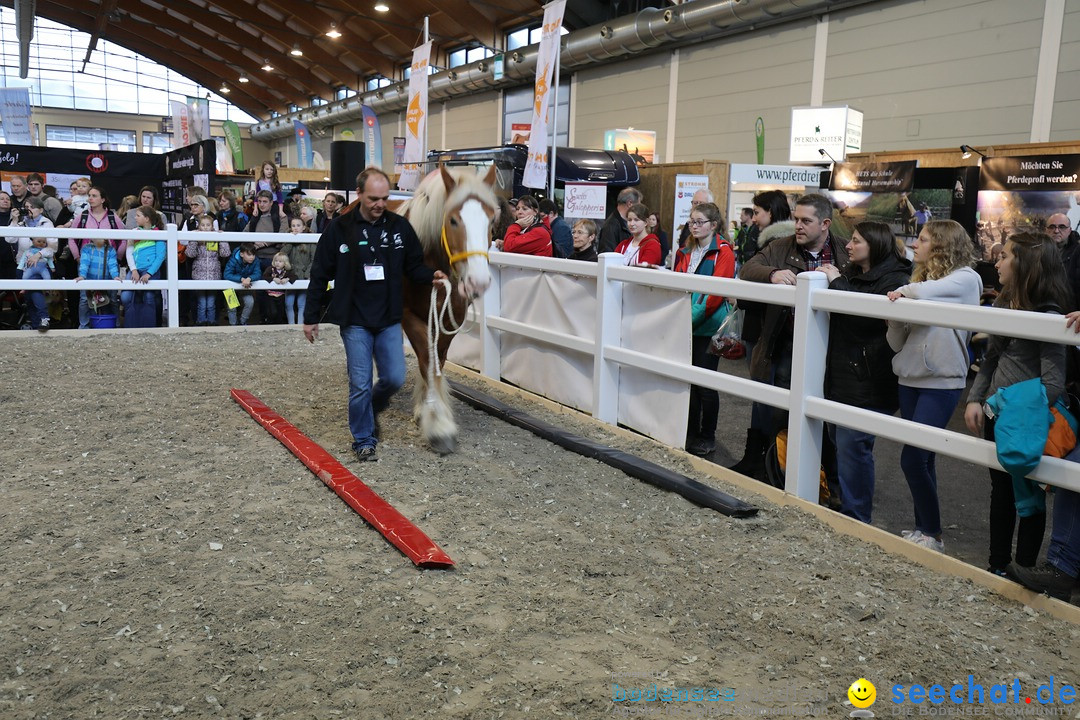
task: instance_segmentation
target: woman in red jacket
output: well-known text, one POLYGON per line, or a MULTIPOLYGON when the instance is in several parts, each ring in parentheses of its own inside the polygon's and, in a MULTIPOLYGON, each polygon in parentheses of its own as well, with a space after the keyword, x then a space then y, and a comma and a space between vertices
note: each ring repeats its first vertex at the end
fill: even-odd
POLYGON ((518 199, 516 210, 517 221, 510 225, 504 236, 501 249, 506 252, 552 257, 552 242, 548 217, 541 217, 537 200, 528 194, 518 199))
POLYGON ((648 218, 651 213, 647 207, 640 203, 635 203, 628 208, 626 219, 627 225, 632 237, 623 241, 616 247, 614 251, 627 256, 629 265, 661 266, 662 258, 662 251, 660 242, 657 236, 648 232, 648 218))

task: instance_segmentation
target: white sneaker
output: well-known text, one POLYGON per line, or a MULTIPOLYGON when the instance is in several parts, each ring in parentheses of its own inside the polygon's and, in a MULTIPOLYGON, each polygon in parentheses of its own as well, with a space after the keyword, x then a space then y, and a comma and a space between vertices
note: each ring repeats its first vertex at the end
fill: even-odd
POLYGON ((918 538, 909 537, 908 539, 918 545, 939 552, 944 552, 944 545, 943 541, 927 535, 920 533, 918 538))
POLYGON ((901 532, 901 536, 905 539, 911 540, 913 542, 917 541, 922 535, 921 531, 917 530, 905 530, 901 532))

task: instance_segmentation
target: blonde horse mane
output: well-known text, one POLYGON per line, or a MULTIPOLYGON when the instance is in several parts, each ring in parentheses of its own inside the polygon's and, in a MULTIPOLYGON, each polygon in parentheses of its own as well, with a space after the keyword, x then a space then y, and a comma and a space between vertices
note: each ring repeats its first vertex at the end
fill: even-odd
POLYGON ((425 252, 438 246, 441 241, 441 230, 446 208, 458 208, 470 197, 475 197, 497 213, 499 208, 498 200, 492 188, 485 182, 484 177, 470 167, 456 167, 445 169, 456 182, 448 196, 440 171, 436 170, 423 179, 410 199, 400 206, 397 212, 407 217, 419 237, 425 252))

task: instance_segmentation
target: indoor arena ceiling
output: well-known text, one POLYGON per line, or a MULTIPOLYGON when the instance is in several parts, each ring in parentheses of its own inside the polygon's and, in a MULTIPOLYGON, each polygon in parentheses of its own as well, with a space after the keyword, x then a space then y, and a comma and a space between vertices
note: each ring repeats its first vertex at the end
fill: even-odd
MULTIPOLYGON (((183 74, 210 89, 229 87, 228 100, 253 116, 267 120, 271 111, 285 113, 290 103, 306 108, 314 95, 332 101, 335 89, 344 85, 356 89, 370 76, 380 74, 397 81, 399 67, 411 60, 412 49, 421 43, 425 16, 433 44, 433 64, 445 67, 447 52, 472 42, 499 48, 504 32, 541 21, 544 0, 382 0, 388 11, 375 11, 378 0, 91 0, 36 0, 36 15, 90 33, 90 51, 100 39, 121 45, 183 74), (342 35, 336 39, 326 36, 333 26, 342 35)), ((568 29, 583 28, 632 11, 669 3, 628 0, 568 0, 564 23, 568 29)), ((0 4, 11 6, 20 0, 3 0, 0 4)))

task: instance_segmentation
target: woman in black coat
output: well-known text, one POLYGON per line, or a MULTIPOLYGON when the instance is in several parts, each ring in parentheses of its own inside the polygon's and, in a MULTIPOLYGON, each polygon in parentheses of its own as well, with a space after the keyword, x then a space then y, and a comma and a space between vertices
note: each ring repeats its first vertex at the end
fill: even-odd
MULTIPOLYGON (((892 369, 893 352, 886 341, 887 322, 879 319, 833 313, 831 320, 824 395, 827 399, 892 415, 898 406, 897 378, 892 369)), ((876 222, 863 222, 856 225, 848 246, 849 264, 843 273, 831 264, 821 268, 830 281, 829 289, 883 295, 908 283, 912 266, 888 225, 876 222)), ((870 524, 875 480, 873 451, 875 436, 857 429, 830 425, 829 432, 836 445, 838 474, 843 512, 855 518, 870 524)), ((859 302, 853 298, 853 310, 859 302)))

